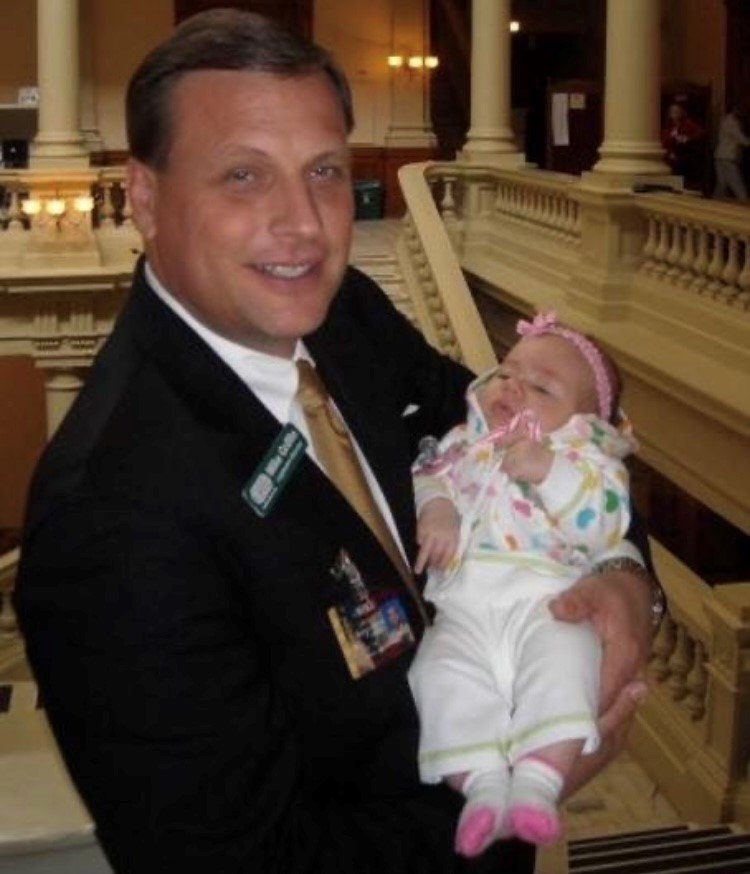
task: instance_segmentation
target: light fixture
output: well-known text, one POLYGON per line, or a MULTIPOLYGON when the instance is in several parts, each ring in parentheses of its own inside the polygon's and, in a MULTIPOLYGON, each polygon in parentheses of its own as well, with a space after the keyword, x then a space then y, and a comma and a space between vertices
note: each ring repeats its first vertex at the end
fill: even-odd
POLYGON ((388 56, 387 60, 388 66, 394 69, 405 69, 410 72, 414 72, 425 69, 433 70, 439 66, 439 59, 435 56, 405 55, 398 55, 394 54, 388 56))
POLYGON ((521 28, 520 22, 517 20, 512 20, 509 26, 510 32, 514 33, 518 33, 521 28))
POLYGON ((57 231, 62 231, 63 221, 77 227, 82 224, 86 216, 94 210, 94 199, 89 195, 79 195, 72 199, 72 212, 68 207, 68 201, 56 194, 54 197, 44 198, 30 196, 24 199, 20 204, 22 212, 31 220, 34 225, 43 226, 49 223, 54 225, 57 231))

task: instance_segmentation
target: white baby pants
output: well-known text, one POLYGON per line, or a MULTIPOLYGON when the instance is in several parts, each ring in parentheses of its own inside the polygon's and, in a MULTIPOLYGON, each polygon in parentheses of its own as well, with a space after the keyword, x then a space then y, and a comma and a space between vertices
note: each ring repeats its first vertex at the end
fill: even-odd
POLYGON ((419 752, 420 778, 427 783, 437 782, 449 774, 506 767, 526 755, 559 740, 584 739, 584 752, 592 752, 599 744, 596 724, 601 653, 600 640, 589 623, 567 623, 555 620, 547 608, 552 596, 518 599, 504 604, 486 603, 467 609, 440 611, 433 626, 426 631, 408 676, 421 720, 419 752))

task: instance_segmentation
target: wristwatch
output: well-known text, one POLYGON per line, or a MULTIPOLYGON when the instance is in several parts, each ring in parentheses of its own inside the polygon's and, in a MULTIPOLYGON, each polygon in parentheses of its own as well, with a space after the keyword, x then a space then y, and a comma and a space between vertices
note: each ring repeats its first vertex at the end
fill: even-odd
POLYGON ((644 566, 634 559, 625 556, 606 559, 595 564, 592 570, 593 574, 601 575, 610 572, 627 572, 642 579, 649 587, 651 598, 651 612, 652 626, 655 632, 659 627, 666 610, 666 601, 663 591, 657 582, 644 566))

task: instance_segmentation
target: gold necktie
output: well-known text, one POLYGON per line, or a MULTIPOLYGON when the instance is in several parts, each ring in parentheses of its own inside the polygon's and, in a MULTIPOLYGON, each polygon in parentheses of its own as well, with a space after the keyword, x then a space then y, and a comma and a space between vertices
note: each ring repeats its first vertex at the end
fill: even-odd
POLYGON ((299 379, 297 399, 301 406, 307 422, 316 456, 330 479, 369 527, 395 566, 415 600, 424 622, 426 618, 424 606, 416 588, 413 577, 372 495, 345 424, 332 405, 327 391, 314 367, 307 360, 297 360, 299 379))

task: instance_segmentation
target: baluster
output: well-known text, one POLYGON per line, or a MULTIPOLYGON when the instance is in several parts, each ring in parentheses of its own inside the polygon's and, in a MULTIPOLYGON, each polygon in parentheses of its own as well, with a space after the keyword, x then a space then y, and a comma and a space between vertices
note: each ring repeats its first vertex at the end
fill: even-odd
POLYGON ((24 226, 23 218, 24 214, 21 208, 21 203, 20 192, 18 188, 14 186, 10 191, 10 200, 8 208, 8 230, 23 230, 24 226))
POLYGON ((656 218, 652 215, 648 216, 648 230, 647 239, 642 252, 642 258, 641 269, 646 273, 652 272, 655 264, 653 257, 656 251, 658 231, 656 218))
POLYGON ((675 281, 680 275, 680 264, 682 253, 682 240, 683 234, 681 224, 677 221, 673 220, 672 227, 672 244, 666 256, 666 261, 669 266, 663 277, 675 281))
POLYGON ((444 183, 443 197, 440 204, 440 211, 443 221, 446 222, 456 218, 457 217, 455 200, 453 191, 454 177, 448 176, 444 176, 444 183))
POLYGON ((737 284, 740 291, 737 300, 747 306, 750 302, 750 237, 746 236, 741 238, 741 240, 744 251, 743 267, 737 279, 737 284))
POLYGON ((668 266, 666 260, 670 248, 669 241, 669 236, 670 228, 665 218, 661 216, 657 216, 657 222, 659 229, 659 241, 654 254, 654 263, 653 272, 657 277, 661 277, 666 271, 668 266))
POLYGON ((121 223, 125 226, 130 226, 133 224, 132 219, 132 213, 130 204, 129 193, 127 186, 124 181, 121 186, 122 197, 121 216, 121 223))
POLYGON ((702 293, 708 282, 707 272, 709 264, 709 230, 704 226, 698 227, 698 252, 697 257, 693 265, 693 271, 695 275, 690 286, 692 290, 702 293))
POLYGON ((580 242, 582 231, 582 215, 580 207, 580 203, 577 201, 573 201, 574 217, 574 233, 580 242))
POLYGON ((661 683, 668 677, 670 672, 669 663, 675 644, 675 624, 670 615, 666 613, 661 623, 652 647, 652 654, 651 667, 654 678, 661 683))
POLYGON ((101 203, 99 211, 99 222, 101 228, 114 226, 115 211, 112 197, 112 182, 101 181, 101 203))
POLYGON ((709 282, 705 290, 714 297, 718 296, 722 289, 721 277, 724 267, 725 262, 724 251, 724 240, 720 231, 716 230, 711 232, 713 240, 712 255, 711 260, 706 272, 709 278, 709 282))
POLYGON ((724 284, 722 291, 722 296, 730 299, 737 294, 736 281, 740 274, 739 259, 739 241, 736 235, 732 235, 729 239, 728 246, 728 255, 726 264, 721 274, 721 278, 724 284))
POLYGON ((443 195, 440 206, 440 211, 443 222, 454 250, 459 250, 462 243, 462 225, 457 212, 455 195, 454 195, 456 180, 456 176, 443 176, 444 182, 443 195))
POLYGON ((539 200, 539 222, 546 227, 553 227, 551 203, 549 194, 545 192, 540 192, 538 196, 539 200))
POLYGON ((673 699, 679 702, 687 693, 686 678, 692 662, 692 642, 683 626, 677 625, 677 631, 676 644, 672 655, 669 660, 670 678, 667 685, 673 699))
POLYGON ((707 684, 707 673, 705 663, 705 650, 701 642, 695 641, 692 666, 686 680, 687 695, 684 702, 685 707, 693 720, 698 720, 702 718, 705 712, 707 684))
POLYGON ((560 226, 566 240, 570 239, 573 232, 574 224, 572 202, 566 195, 561 201, 560 226))
POLYGON ((695 237, 695 229, 691 224, 686 224, 685 229, 683 253, 679 263, 682 270, 682 275, 679 282, 686 288, 689 287, 693 280, 693 268, 696 260, 695 237))

